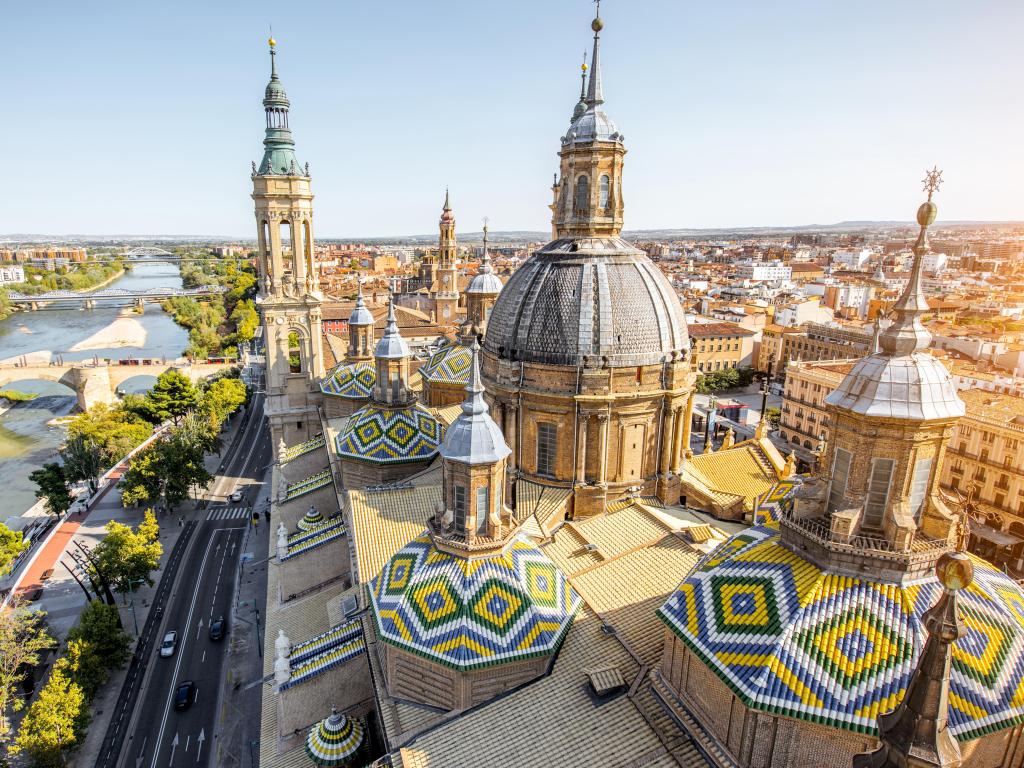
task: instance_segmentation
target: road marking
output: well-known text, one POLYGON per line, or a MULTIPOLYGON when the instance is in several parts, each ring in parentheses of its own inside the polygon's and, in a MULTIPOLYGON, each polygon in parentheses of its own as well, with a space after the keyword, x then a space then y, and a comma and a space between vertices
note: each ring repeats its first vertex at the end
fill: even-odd
MULTIPOLYGON (((179 742, 179 737, 177 731, 172 741, 172 749, 170 758, 169 765, 173 764, 174 753, 179 742)), ((156 759, 156 753, 154 756, 153 764, 155 767, 156 759)))
POLYGON ((205 729, 201 727, 201 731, 197 739, 198 746, 197 751, 197 755, 196 762, 200 761, 203 743, 205 740, 205 729))
POLYGON ((184 746, 184 751, 187 752, 190 744, 190 736, 187 736, 186 741, 185 748, 184 746))
MULTIPOLYGON (((173 697, 176 686, 181 663, 185 655, 185 646, 188 640, 184 640, 176 661, 171 690, 168 696, 163 717, 157 738, 157 746, 154 751, 154 757, 150 768, 156 768, 157 759, 159 754, 159 746, 162 742, 173 697)), ((200 580, 201 580, 207 558, 214 540, 218 538, 216 530, 208 543, 198 570, 200 580)), ((199 592, 198 587, 194 592, 185 624, 186 628, 191 621, 199 592)), ((176 733, 172 749, 173 758, 173 746, 177 745, 178 737, 176 733)))
POLYGON ((204 649, 202 656, 201 663, 205 663, 206 652, 204 649))
POLYGON ((200 618, 199 622, 198 622, 196 639, 198 642, 198 640, 200 636, 203 624, 203 620, 200 618))

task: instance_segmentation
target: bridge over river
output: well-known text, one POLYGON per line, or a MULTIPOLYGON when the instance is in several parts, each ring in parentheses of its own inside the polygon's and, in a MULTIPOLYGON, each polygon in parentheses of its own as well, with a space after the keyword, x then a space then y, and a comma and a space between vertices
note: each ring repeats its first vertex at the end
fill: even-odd
POLYGON ((141 309, 145 302, 160 302, 168 298, 179 296, 199 297, 220 294, 227 289, 223 286, 212 285, 191 289, 168 287, 156 287, 143 290, 133 290, 113 287, 86 292, 66 290, 57 290, 33 295, 14 291, 8 294, 11 303, 34 311, 46 306, 65 308, 76 306, 92 309, 102 302, 104 306, 110 306, 119 302, 132 304, 141 309))
POLYGON ((75 391, 79 407, 84 410, 97 403, 114 403, 119 386, 126 380, 141 375, 157 376, 168 370, 178 370, 195 382, 236 366, 235 362, 194 362, 184 358, 178 360, 162 361, 121 361, 130 364, 86 363, 78 362, 56 365, 32 365, 0 364, 0 389, 17 381, 38 380, 59 382, 75 391))

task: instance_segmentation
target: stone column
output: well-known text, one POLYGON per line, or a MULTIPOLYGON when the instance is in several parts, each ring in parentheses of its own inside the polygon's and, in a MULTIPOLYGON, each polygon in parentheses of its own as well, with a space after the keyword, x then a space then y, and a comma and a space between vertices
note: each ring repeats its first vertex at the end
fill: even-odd
POLYGON ((293 211, 289 213, 289 219, 291 239, 293 268, 293 282, 300 291, 304 290, 306 278, 306 266, 301 214, 293 211))
POLYGON ((609 415, 606 411, 597 413, 600 431, 599 448, 599 464, 598 481, 601 485, 605 485, 607 481, 607 459, 608 445, 609 415))
POLYGON ((688 446, 688 430, 685 424, 686 414, 684 408, 675 408, 673 417, 674 425, 673 448, 671 467, 671 472, 678 474, 680 470, 686 447, 688 446))
POLYGON ((576 471, 576 479, 578 483, 582 484, 586 482, 586 462, 587 430, 590 414, 585 411, 580 411, 578 418, 576 445, 576 458, 577 462, 576 471))
POLYGON ((507 443, 512 450, 507 467, 512 475, 517 469, 518 465, 517 424, 517 409, 515 405, 507 404, 502 406, 505 413, 505 434, 507 443))
POLYGON ((673 460, 675 455, 675 409, 670 409, 668 401, 663 401, 663 415, 661 433, 661 450, 658 470, 660 475, 667 475, 672 469, 673 460))

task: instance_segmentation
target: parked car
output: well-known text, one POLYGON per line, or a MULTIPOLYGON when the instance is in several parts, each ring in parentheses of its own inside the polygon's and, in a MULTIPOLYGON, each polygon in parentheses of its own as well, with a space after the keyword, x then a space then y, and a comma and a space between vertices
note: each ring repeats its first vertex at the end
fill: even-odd
POLYGON ((193 702, 195 694, 195 685, 191 680, 180 682, 176 691, 174 701, 174 706, 176 710, 185 710, 189 708, 193 702))
POLYGON ((237 489, 231 493, 229 497, 230 501, 235 502, 239 502, 244 498, 244 493, 241 489, 237 489))
POLYGON ((226 622, 223 616, 221 616, 211 622, 209 630, 209 638, 213 641, 219 641, 223 639, 226 633, 226 622))
POLYGON ((176 643, 177 635, 176 631, 171 630, 164 635, 160 650, 160 657, 167 658, 172 657, 176 649, 176 643))

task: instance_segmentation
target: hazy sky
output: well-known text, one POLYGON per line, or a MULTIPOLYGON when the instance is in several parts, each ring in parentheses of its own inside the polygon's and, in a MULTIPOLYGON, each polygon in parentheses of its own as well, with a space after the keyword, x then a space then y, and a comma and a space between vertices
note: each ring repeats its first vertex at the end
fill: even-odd
MULTIPOLYGON (((300 160, 312 166, 318 235, 346 237, 434 232, 445 185, 450 185, 460 230, 478 230, 485 214, 494 230, 548 229, 551 175, 557 170, 559 143, 578 95, 580 54, 591 45, 592 4, 583 0, 436 0, 432 2, 105 1, 8 3, 4 11, 2 142, 7 176, 0 214, 0 233, 252 234, 250 162, 261 157, 264 120, 261 101, 269 70, 266 37, 273 22, 280 74, 292 102, 291 121, 300 160)), ((1024 4, 1018 0, 704 1, 606 0, 602 51, 606 109, 625 136, 628 153, 624 179, 626 228, 788 225, 859 219, 910 219, 921 198, 919 179, 935 163, 945 170, 939 219, 1022 219, 1024 163, 1024 4)))

